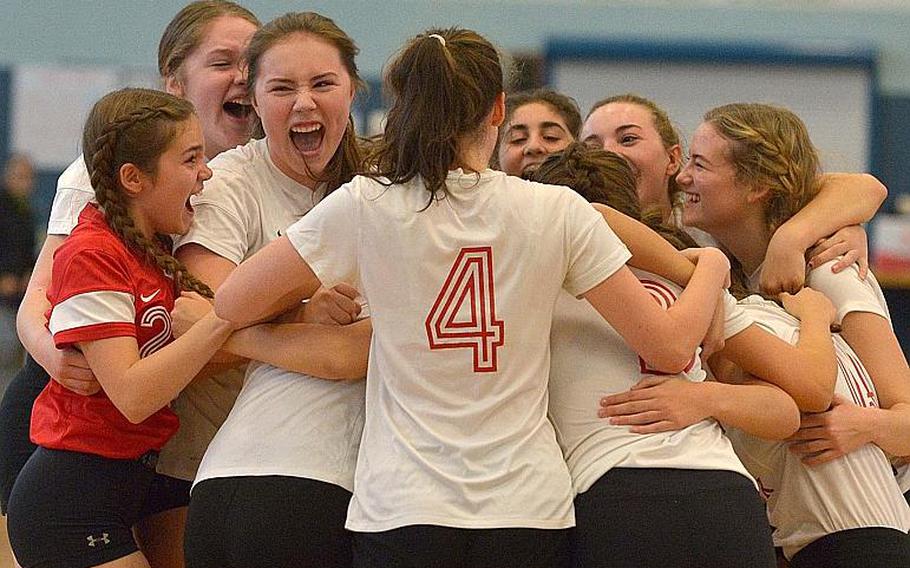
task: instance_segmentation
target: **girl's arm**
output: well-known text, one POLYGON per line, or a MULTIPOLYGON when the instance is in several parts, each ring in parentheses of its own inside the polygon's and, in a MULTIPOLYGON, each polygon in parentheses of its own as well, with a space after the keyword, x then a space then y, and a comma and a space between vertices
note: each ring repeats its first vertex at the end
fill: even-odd
MULTIPOLYGON (((719 357, 730 361, 748 373, 779 387, 793 398, 800 410, 804 412, 820 412, 828 409, 832 400, 837 374, 837 363, 829 328, 834 318, 834 309, 830 301, 823 295, 805 287, 796 295, 783 294, 782 298, 787 311, 800 319, 800 334, 795 346, 753 324, 738 334, 727 339, 723 350, 718 353, 719 357)), ((723 362, 712 362, 713 370, 723 362)), ((723 373, 718 373, 718 377, 723 380, 723 373)))
POLYGON ((592 203, 593 207, 602 214, 612 230, 629 249, 632 255, 628 265, 663 277, 685 288, 696 267, 662 237, 644 224, 609 207, 598 203, 592 203))
POLYGON ((879 315, 867 312, 850 312, 842 321, 842 335, 859 357, 874 383, 880 407, 858 407, 841 398, 829 412, 804 418, 800 432, 793 438, 799 442, 791 446, 794 451, 807 455, 806 462, 811 464, 822 463, 850 452, 867 443, 875 443, 890 455, 903 456, 910 455, 910 371, 907 361, 887 320, 879 315))
POLYGON ((218 316, 242 326, 270 320, 277 315, 290 309, 303 300, 310 297, 322 285, 313 271, 297 252, 288 238, 284 236, 273 241, 239 266, 226 278, 216 292, 215 309, 218 316))
MULTIPOLYGON (((80 343, 79 346, 105 392, 120 412, 132 423, 139 423, 170 403, 203 367, 231 333, 234 327, 211 312, 182 336, 144 359, 139 357, 138 346, 135 337, 117 337, 80 343)), ((208 302, 197 294, 185 293, 177 302, 208 302)))
POLYGON ((599 415, 603 418, 610 417, 610 424, 631 426, 630 431, 643 434, 678 430, 712 417, 726 426, 734 427, 757 437, 775 440, 785 439, 799 428, 799 412, 793 399, 777 387, 753 378, 741 378, 737 384, 725 384, 713 381, 693 382, 681 378, 652 376, 643 379, 628 391, 601 398, 599 415))
POLYGON ((236 331, 225 343, 224 350, 247 359, 261 361, 280 368, 325 379, 362 379, 366 374, 372 332, 371 321, 367 318, 348 325, 330 325, 301 323, 279 324, 261 324, 236 331))
POLYGON ((679 373, 685 368, 709 327, 724 283, 729 271, 728 259, 717 249, 705 249, 688 285, 675 303, 667 310, 662 310, 628 268, 624 267, 583 295, 641 357, 654 368, 664 372, 679 373))
POLYGON ((82 353, 73 348, 57 349, 46 325, 46 314, 50 307, 46 294, 51 281, 51 272, 54 253, 67 237, 58 235, 48 235, 41 249, 17 315, 17 330, 21 343, 31 355, 48 373, 53 379, 68 389, 81 394, 90 395, 99 391, 101 387, 82 353))
POLYGON ((761 289, 767 293, 773 294, 783 291, 797 291, 805 281, 805 253, 819 241, 828 237, 844 227, 861 224, 871 219, 887 196, 887 188, 873 176, 866 174, 833 173, 822 176, 820 191, 815 198, 775 231, 768 246, 761 277, 761 289))

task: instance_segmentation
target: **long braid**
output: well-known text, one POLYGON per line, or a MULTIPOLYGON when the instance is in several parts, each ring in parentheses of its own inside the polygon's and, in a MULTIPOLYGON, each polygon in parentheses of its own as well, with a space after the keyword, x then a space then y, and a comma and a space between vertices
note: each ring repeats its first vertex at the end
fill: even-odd
MULTIPOLYGON (((214 298, 211 288, 190 274, 184 265, 170 254, 160 241, 149 239, 136 226, 126 204, 125 196, 116 178, 121 164, 131 161, 128 156, 118 156, 125 134, 138 125, 158 121, 174 125, 188 118, 192 111, 192 106, 167 94, 141 89, 126 89, 107 95, 97 104, 87 122, 83 145, 91 183, 108 224, 120 238, 148 261, 173 277, 179 290, 192 290, 208 298, 214 298), (134 109, 106 122, 103 115, 106 108, 126 105, 134 109), (144 98, 148 98, 151 92, 152 98, 165 97, 150 104, 137 104, 144 98), (100 134, 94 135, 94 126, 100 126, 100 134), (174 100, 183 103, 175 107, 174 100), (130 105, 133 99, 140 99, 130 105)), ((158 152, 151 152, 160 155, 163 148, 158 152)))

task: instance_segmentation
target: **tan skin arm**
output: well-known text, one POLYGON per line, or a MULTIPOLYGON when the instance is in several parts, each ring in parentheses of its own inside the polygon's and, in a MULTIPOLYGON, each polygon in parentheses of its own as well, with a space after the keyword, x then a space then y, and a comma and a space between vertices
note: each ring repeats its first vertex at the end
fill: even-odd
POLYGON ((893 456, 910 456, 910 368, 893 332, 886 319, 876 314, 865 312, 852 312, 843 318, 843 337, 858 355, 873 381, 881 407, 860 407, 843 398, 837 399, 831 410, 821 414, 805 416, 800 430, 793 439, 792 450, 805 456, 804 461, 811 465, 825 462, 850 452, 867 443, 874 443, 893 456))
MULTIPOLYGON (((163 348, 144 358, 139 357, 138 345, 134 337, 117 337, 81 343, 79 345, 107 395, 120 412, 133 424, 140 423, 159 410, 168 405, 193 378, 220 347, 234 329, 233 325, 218 318, 211 311, 186 333, 163 348)), ((192 301, 207 305, 207 300, 197 294, 185 294, 178 301, 192 301)))
MULTIPOLYGON (((195 243, 190 243, 180 247, 175 253, 175 257, 185 265, 190 273, 208 285, 214 292, 237 266, 231 261, 195 243)), ((206 365, 200 379, 216 374, 225 370, 242 366, 248 361, 244 358, 219 350, 206 365)))
POLYGON ((372 327, 369 319, 364 319, 348 325, 332 325, 299 323, 293 324, 261 324, 236 331, 225 344, 224 350, 251 360, 261 361, 280 368, 321 378, 337 380, 360 379, 365 377, 372 333, 372 327), (275 345, 283 346, 276 350, 275 345))
POLYGON ((65 387, 80 394, 90 395, 99 391, 101 387, 82 353, 73 348, 57 349, 52 336, 46 326, 47 321, 45 315, 50 308, 46 295, 51 281, 51 275, 54 253, 67 237, 59 235, 48 235, 42 247, 27 286, 22 303, 17 314, 17 331, 21 342, 37 363, 43 367, 53 379, 65 387))
POLYGON ((873 217, 887 196, 887 188, 873 176, 865 174, 830 173, 822 176, 820 190, 815 198, 776 230, 768 246, 761 278, 761 289, 767 293, 775 294, 781 291, 796 292, 805 282, 805 253, 820 241, 846 227, 867 222, 873 217))
MULTIPOLYGON (((792 345, 765 331, 756 325, 751 325, 742 332, 728 339, 723 350, 718 354, 720 358, 729 360, 745 371, 781 388, 793 398, 802 412, 820 412, 828 409, 832 400, 837 373, 837 364, 830 333, 830 325, 834 317, 834 310, 827 298, 811 289, 805 288, 795 296, 784 295, 786 307, 795 311, 794 315, 800 319, 800 334, 796 344, 792 345), (794 302, 802 302, 801 306, 794 308, 794 302)), ((716 366, 712 360, 712 370, 716 366)))
MULTIPOLYGON (((585 297, 613 326, 642 357, 657 369, 676 372, 684 368, 707 329, 729 265, 721 252, 707 253, 701 260, 689 285, 671 309, 664 311, 653 300, 630 271, 624 267, 586 293, 585 297)), ((285 236, 272 242, 236 269, 216 293, 215 309, 219 316, 242 326, 270 319, 294 306, 298 302, 312 295, 320 287, 320 282, 310 267, 298 254, 285 236)))
POLYGON ((592 202, 593 207, 602 214, 612 230, 626 245, 632 254, 628 264, 633 267, 659 275, 681 286, 686 286, 694 271, 695 265, 687 259, 668 242, 644 224, 623 214, 608 206, 592 202))
POLYGON ((643 379, 628 391, 601 398, 600 418, 608 418, 612 425, 629 425, 632 432, 645 434, 678 430, 712 417, 726 426, 735 427, 759 438, 778 440, 788 438, 799 426, 799 412, 793 399, 776 386, 753 378, 743 378, 736 385, 712 381, 694 382, 676 377, 651 376, 643 379))

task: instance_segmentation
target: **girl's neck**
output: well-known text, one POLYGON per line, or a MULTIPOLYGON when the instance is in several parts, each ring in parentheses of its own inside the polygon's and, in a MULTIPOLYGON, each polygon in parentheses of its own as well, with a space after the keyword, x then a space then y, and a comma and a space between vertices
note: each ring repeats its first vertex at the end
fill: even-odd
POLYGON ((770 241, 771 233, 763 217, 750 217, 738 221, 732 226, 728 226, 713 232, 712 236, 718 240, 741 264, 747 276, 753 273, 762 265, 768 245, 770 241))

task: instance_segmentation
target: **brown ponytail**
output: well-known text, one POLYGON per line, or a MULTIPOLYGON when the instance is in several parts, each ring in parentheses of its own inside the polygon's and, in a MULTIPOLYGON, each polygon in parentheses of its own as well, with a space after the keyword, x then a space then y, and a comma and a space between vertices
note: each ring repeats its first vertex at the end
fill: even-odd
POLYGON ((474 31, 458 28, 431 29, 409 41, 390 64, 385 74, 385 85, 391 99, 384 136, 378 144, 372 159, 376 169, 369 175, 377 179, 387 178, 387 185, 405 183, 419 176, 429 193, 428 205, 447 194, 445 182, 448 172, 458 161, 460 142, 477 134, 503 88, 503 75, 498 52, 488 41, 474 31))

